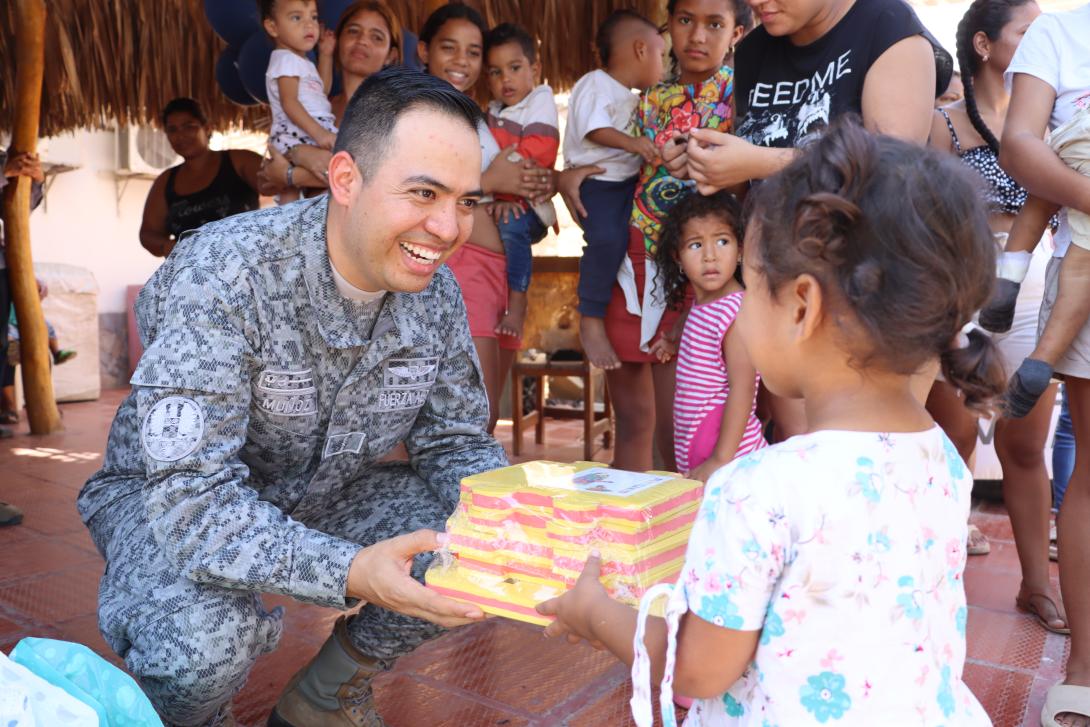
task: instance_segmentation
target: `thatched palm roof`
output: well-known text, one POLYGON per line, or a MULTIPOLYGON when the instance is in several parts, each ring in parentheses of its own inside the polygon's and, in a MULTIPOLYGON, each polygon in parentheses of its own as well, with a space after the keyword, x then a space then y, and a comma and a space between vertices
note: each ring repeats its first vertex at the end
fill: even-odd
MULTIPOLYGON (((190 95, 203 103, 216 127, 241 124, 258 127, 267 114, 263 107, 241 108, 222 97, 214 77, 215 63, 224 45, 207 22, 201 0, 51 0, 47 1, 46 59, 40 135, 47 136, 82 127, 105 127, 120 123, 155 123, 156 113, 171 97, 190 95)), ((506 21, 520 22, 542 39, 542 59, 545 78, 558 90, 569 88, 580 75, 593 67, 592 42, 596 25, 616 7, 633 7, 661 21, 665 0, 477 0, 490 24, 506 21)), ((11 127, 15 60, 13 3, 0 2, 0 64, 9 71, 0 77, 0 131, 11 127)), ((389 1, 408 28, 419 29, 423 19, 424 0, 393 0, 389 1)))

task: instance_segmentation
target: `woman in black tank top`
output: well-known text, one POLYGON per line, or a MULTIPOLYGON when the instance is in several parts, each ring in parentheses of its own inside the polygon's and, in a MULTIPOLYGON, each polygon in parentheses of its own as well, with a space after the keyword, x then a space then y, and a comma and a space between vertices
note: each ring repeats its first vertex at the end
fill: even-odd
POLYGON ((258 208, 258 174, 262 157, 252 152, 243 150, 212 151, 208 146, 209 132, 206 117, 197 103, 191 99, 179 98, 168 103, 162 114, 163 125, 173 150, 185 159, 183 163, 166 171, 156 179, 147 198, 140 233, 141 244, 154 255, 164 257, 170 253, 181 234, 225 217, 258 208))

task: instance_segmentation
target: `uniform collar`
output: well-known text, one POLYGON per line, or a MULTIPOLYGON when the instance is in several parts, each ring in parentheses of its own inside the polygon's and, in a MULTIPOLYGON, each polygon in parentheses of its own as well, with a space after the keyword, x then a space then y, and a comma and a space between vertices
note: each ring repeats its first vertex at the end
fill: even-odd
POLYGON ((328 208, 328 195, 323 195, 311 202, 303 203, 303 208, 296 221, 296 234, 301 243, 305 281, 310 301, 322 336, 330 347, 340 349, 364 346, 373 341, 396 335, 402 347, 412 347, 414 328, 430 319, 422 298, 428 293, 388 293, 382 301, 362 302, 349 299, 341 295, 336 286, 327 248, 326 227, 328 208), (376 319, 375 310, 378 305, 383 306, 376 319))

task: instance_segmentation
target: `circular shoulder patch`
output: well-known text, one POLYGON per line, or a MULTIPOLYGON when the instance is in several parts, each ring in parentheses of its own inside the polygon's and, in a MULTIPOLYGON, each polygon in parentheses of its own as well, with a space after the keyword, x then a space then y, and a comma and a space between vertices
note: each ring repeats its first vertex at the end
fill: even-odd
POLYGON ((155 404, 145 417, 141 431, 141 438, 144 449, 155 460, 168 462, 177 461, 193 453, 197 448, 203 435, 204 425, 203 416, 200 406, 193 399, 177 396, 171 396, 161 400, 155 404))

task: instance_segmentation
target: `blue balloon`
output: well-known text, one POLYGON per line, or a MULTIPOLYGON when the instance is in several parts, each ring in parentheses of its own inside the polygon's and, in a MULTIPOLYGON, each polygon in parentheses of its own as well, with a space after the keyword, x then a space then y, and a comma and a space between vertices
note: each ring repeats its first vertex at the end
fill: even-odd
POLYGON ((245 106, 254 105, 258 103, 247 91, 241 80, 237 65, 238 52, 236 48, 229 46, 220 54, 215 67, 215 77, 222 92, 228 99, 237 104, 245 106))
POLYGON ((242 84, 249 95, 261 102, 268 103, 265 80, 265 76, 271 54, 274 48, 273 42, 264 32, 259 30, 251 35, 239 48, 237 65, 239 74, 242 84))
POLYGON ((230 45, 238 47, 257 30, 261 27, 259 12, 256 0, 204 0, 204 10, 209 22, 217 34, 230 45))

